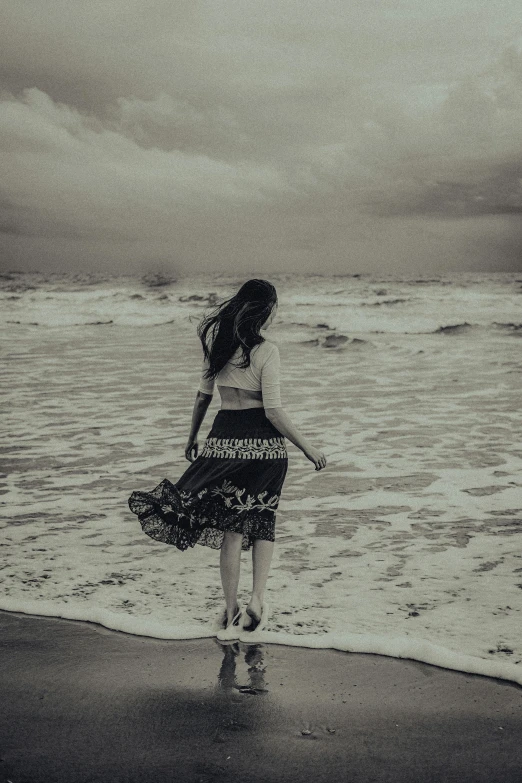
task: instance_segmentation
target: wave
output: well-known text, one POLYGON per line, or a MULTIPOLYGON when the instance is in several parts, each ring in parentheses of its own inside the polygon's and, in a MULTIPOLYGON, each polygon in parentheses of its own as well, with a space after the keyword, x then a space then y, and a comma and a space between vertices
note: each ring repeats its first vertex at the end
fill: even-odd
POLYGON ((509 322, 505 323, 501 322, 493 322, 493 327, 500 329, 506 330, 514 334, 520 334, 522 337, 522 323, 518 323, 509 322))
MULTIPOLYGON (((67 328, 88 326, 95 325, 114 325, 114 320, 107 320, 105 321, 99 320, 97 321, 90 321, 67 324, 67 328)), ((17 320, 6 320, 5 323, 10 324, 20 325, 27 326, 29 325, 34 326, 49 326, 38 322, 29 322, 17 320)), ((64 328, 60 324, 57 328, 64 328)))
POLYGON ((355 347, 370 344, 369 341, 358 338, 349 338, 347 335, 334 333, 321 338, 312 338, 312 339, 298 342, 300 345, 317 346, 328 349, 338 349, 342 347, 355 347))
POLYGON ((141 282, 145 285, 151 288, 161 287, 173 285, 177 282, 177 279, 173 277, 162 275, 158 273, 153 273, 145 275, 141 278, 141 282))
POLYGON ((369 302, 364 302, 359 306, 363 307, 366 306, 375 307, 383 305, 391 305, 411 301, 410 299, 406 298, 396 298, 394 299, 390 299, 377 302, 367 303, 369 302))
POLYGON ((153 328, 174 324, 183 325, 179 317, 166 320, 143 322, 142 320, 117 322, 112 319, 106 320, 85 321, 75 322, 67 322, 63 324, 58 323, 32 322, 17 320, 8 320, 4 321, 5 324, 25 326, 38 326, 50 329, 63 329, 65 325, 68 329, 85 327, 90 326, 112 326, 116 328, 138 328, 142 329, 153 328))
MULTIPOLYGON (((45 316, 41 321, 28 321, 20 319, 6 319, 3 324, 15 326, 38 326, 42 328, 63 328, 99 326, 153 328, 175 324, 182 325, 185 312, 184 308, 176 308, 176 303, 164 294, 154 299, 158 306, 172 305, 164 311, 152 310, 147 314, 138 312, 132 313, 123 311, 112 318, 102 317, 110 313, 100 312, 100 317, 94 320, 77 321, 73 320, 75 314, 64 309, 63 323, 57 321, 54 312, 50 312, 51 318, 47 320, 46 313, 38 312, 33 314, 45 316)), ((340 350, 372 345, 370 340, 350 337, 324 322, 312 323, 296 322, 282 322, 277 326, 281 341, 296 344, 333 350, 340 350)), ((512 322, 493 322, 489 324, 474 324, 467 322, 441 325, 435 329, 424 331, 401 330, 396 327, 393 333, 386 329, 355 329, 357 333, 366 335, 399 333, 407 335, 419 335, 468 336, 476 332, 494 332, 514 337, 522 337, 522 323, 512 322)), ((190 295, 186 297, 181 297, 180 301, 203 307, 213 305, 212 295, 204 296, 190 295)), ((22 314, 14 311, 13 315, 22 314)))
MULTIPOLYGON (((256 644, 275 644, 313 649, 331 649, 351 653, 375 654, 387 657, 413 660, 451 670, 509 681, 522 686, 522 668, 503 661, 490 660, 464 654, 422 639, 416 639, 410 636, 391 636, 372 634, 360 634, 349 631, 314 634, 292 634, 281 632, 263 631, 256 635, 256 644)), ((116 631, 138 636, 168 640, 210 638, 215 635, 210 622, 205 625, 170 626, 153 620, 135 617, 129 614, 112 612, 101 608, 58 604, 48 601, 24 601, 2 597, 0 601, 0 610, 16 613, 88 622, 116 631)))
MULTIPOLYGON (((37 272, 27 272, 9 271, 0 275, 0 290, 7 292, 23 293, 27 292, 44 291, 48 293, 73 293, 94 287, 100 287, 107 286, 111 287, 125 285, 129 279, 103 273, 89 273, 37 272)), ((130 282, 135 285, 137 280, 131 278, 130 282)))
POLYGON ((447 335, 464 334, 468 334, 473 331, 482 331, 492 329, 506 331, 516 336, 522 336, 522 324, 511 322, 504 323, 500 322, 493 322, 489 324, 471 324, 467 322, 440 326, 434 330, 418 332, 405 332, 405 334, 442 334, 447 335))
POLYGON ((12 282, 1 286, 2 290, 11 293, 19 293, 21 294, 30 291, 35 291, 37 287, 28 283, 20 282, 12 282))
MULTIPOLYGON (((468 334, 474 331, 483 331, 491 328, 504 331, 515 336, 522 336, 522 323, 506 322, 494 322, 490 324, 472 324, 468 322, 461 322, 463 323, 443 325, 429 331, 413 332, 405 331, 404 334, 428 334, 457 335, 468 334)), ((303 345, 320 346, 327 348, 337 348, 348 345, 352 346, 369 343, 369 341, 356 338, 351 339, 343 334, 334 333, 328 335, 314 338, 299 342, 303 345)), ((291 326, 300 326, 318 329, 331 330, 331 327, 325 323, 319 323, 312 327, 305 323, 293 322, 291 326)), ((367 334, 386 334, 387 330, 370 330, 367 334)))
POLYGON ((325 348, 337 348, 346 343, 350 341, 347 335, 341 334, 337 334, 333 333, 335 334, 327 335, 321 343, 321 346, 325 348))
POLYGON ((431 333, 438 334, 460 334, 468 331, 477 327, 467 322, 464 322, 459 324, 443 326, 439 327, 431 333))
POLYGON ((201 304, 213 306, 217 304, 219 300, 218 294, 216 292, 212 292, 206 295, 194 294, 180 296, 178 299, 179 302, 186 303, 188 302, 193 303, 201 303, 201 304))
POLYGON ((419 278, 421 279, 417 279, 406 281, 409 283, 414 284, 435 283, 439 283, 441 282, 440 278, 419 278))
POLYGON ((498 330, 504 330, 514 334, 519 334, 522 336, 522 323, 506 322, 493 322, 489 325, 477 324, 471 324, 467 322, 463 322, 455 325, 448 325, 439 327, 431 333, 436 334, 456 334, 467 333, 473 330, 484 330, 492 327, 498 330))

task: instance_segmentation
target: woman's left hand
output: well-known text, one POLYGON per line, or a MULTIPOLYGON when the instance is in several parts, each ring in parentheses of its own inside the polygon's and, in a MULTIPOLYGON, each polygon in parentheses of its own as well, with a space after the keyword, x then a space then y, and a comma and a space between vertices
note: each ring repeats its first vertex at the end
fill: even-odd
POLYGON ((192 462, 197 458, 199 446, 198 445, 198 439, 196 435, 194 438, 189 438, 185 450, 185 455, 186 459, 192 462))

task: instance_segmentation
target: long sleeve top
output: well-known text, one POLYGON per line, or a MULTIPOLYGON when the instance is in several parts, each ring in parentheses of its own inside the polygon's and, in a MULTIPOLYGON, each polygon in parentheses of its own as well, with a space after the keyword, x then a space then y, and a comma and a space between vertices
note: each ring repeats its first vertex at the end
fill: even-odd
POLYGON ((237 350, 225 366, 218 374, 215 379, 204 379, 204 373, 208 368, 208 364, 204 359, 200 380, 199 391, 206 394, 213 394, 215 384, 249 390, 261 391, 264 408, 281 407, 280 384, 280 359, 278 346, 271 342, 266 340, 261 344, 254 346, 250 354, 251 364, 246 368, 238 368, 232 363, 241 357, 241 347, 237 350))

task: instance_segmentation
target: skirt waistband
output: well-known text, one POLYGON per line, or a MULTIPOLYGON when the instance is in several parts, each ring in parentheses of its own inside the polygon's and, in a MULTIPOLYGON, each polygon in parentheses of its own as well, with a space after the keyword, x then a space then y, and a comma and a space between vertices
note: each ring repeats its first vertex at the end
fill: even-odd
POLYGON ((216 419, 228 419, 236 421, 240 419, 249 420, 261 420, 266 419, 266 416, 264 407, 250 407, 252 408, 238 409, 220 409, 216 415, 216 419))
POLYGON ((256 437, 265 438, 283 437, 266 416, 264 408, 254 407, 256 408, 238 409, 229 410, 227 409, 220 409, 217 413, 214 419, 209 437, 248 438, 256 437))

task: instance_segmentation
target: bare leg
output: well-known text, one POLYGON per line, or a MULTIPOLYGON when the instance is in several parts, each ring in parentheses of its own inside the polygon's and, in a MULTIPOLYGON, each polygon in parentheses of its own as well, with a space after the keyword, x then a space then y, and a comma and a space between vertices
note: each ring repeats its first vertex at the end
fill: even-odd
POLYGON ((252 554, 253 570, 253 587, 252 596, 248 606, 259 618, 261 615, 264 593, 271 563, 274 546, 274 542, 258 539, 253 542, 252 554))
POLYGON ((239 581, 242 538, 242 534, 229 531, 226 530, 220 552, 220 569, 222 585, 226 603, 227 615, 227 623, 230 623, 235 614, 237 606, 237 594, 239 581))

